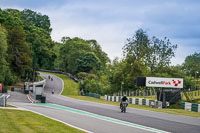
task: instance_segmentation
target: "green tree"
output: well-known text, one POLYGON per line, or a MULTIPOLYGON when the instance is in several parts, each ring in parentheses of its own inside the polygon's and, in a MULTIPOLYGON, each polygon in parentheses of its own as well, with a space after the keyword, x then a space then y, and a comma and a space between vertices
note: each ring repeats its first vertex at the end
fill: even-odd
POLYGON ((100 69, 100 62, 98 58, 94 53, 88 52, 86 53, 85 53, 78 58, 77 60, 76 58, 76 64, 77 70, 75 71, 80 72, 89 72, 93 71, 93 73, 97 73, 95 72, 100 69))
POLYGON ((165 37, 164 39, 159 39, 155 37, 152 37, 149 47, 148 52, 147 50, 146 62, 147 65, 150 69, 152 73, 158 71, 164 67, 166 67, 170 65, 172 57, 176 56, 175 55, 175 50, 177 49, 177 45, 172 45, 169 39, 165 37))
POLYGON ((24 26, 25 30, 29 29, 30 25, 31 26, 37 27, 43 29, 50 35, 50 34, 52 30, 50 27, 50 21, 48 16, 47 15, 43 15, 40 13, 35 12, 29 9, 25 9, 21 12, 20 17, 23 22, 24 22, 24 26))
POLYGON ((52 30, 50 27, 50 21, 48 16, 47 15, 43 15, 40 13, 38 13, 28 9, 24 9, 20 14, 20 19, 22 20, 25 33, 26 33, 26 40, 29 45, 30 45, 32 53, 33 63, 32 67, 34 71, 38 69, 54 69, 54 62, 56 58, 56 55, 53 49, 55 43, 52 40, 50 34, 52 30))
POLYGON ((132 64, 135 61, 144 62, 145 66, 146 66, 150 69, 151 73, 154 73, 164 67, 169 66, 172 57, 174 57, 177 46, 172 44, 171 43, 168 38, 165 37, 162 41, 162 38, 161 40, 155 37, 153 37, 150 40, 146 32, 141 29, 140 29, 136 31, 135 35, 131 38, 127 39, 128 43, 124 46, 123 50, 124 50, 125 59, 128 59, 130 64, 130 60, 132 60, 132 64))
POLYGON ((102 49, 100 45, 98 44, 96 40, 88 40, 88 42, 90 45, 92 49, 92 53, 93 51, 95 54, 99 59, 101 63, 102 68, 104 69, 104 68, 107 62, 108 63, 110 60, 107 55, 102 49))
POLYGON ((7 54, 7 47, 8 49, 7 42, 7 33, 5 29, 0 24, 0 83, 3 83, 5 85, 12 84, 14 82, 10 70, 8 66, 8 64, 6 60, 7 54))
POLYGON ((32 64, 31 53, 30 48, 26 42, 25 34, 23 30, 19 27, 14 27, 13 29, 8 31, 8 56, 8 61, 13 72, 17 74, 17 76, 21 77, 21 76, 26 74, 26 72, 31 71, 31 62, 32 64))
POLYGON ((61 67, 65 69, 64 70, 71 73, 76 74, 76 68, 77 68, 76 66, 77 62, 76 64, 76 59, 79 59, 83 54, 87 52, 91 52, 92 51, 90 46, 87 41, 76 37, 77 38, 69 38, 66 40, 62 39, 64 40, 63 44, 60 49, 60 57, 58 57, 62 60, 59 62, 62 62, 61 67))
POLYGON ((0 24, 0 74, 1 72, 0 77, 0 83, 4 83, 5 79, 5 74, 6 76, 5 70, 7 66, 6 64, 7 64, 6 60, 7 52, 7 44, 6 40, 7 41, 6 35, 6 31, 0 24))
POLYGON ((183 64, 183 67, 186 72, 187 75, 190 76, 191 76, 195 77, 195 72, 196 74, 196 76, 199 77, 200 75, 200 53, 194 53, 194 54, 187 56, 183 64))
POLYGON ((20 11, 15 9, 9 9, 1 10, 0 8, 0 23, 7 29, 12 29, 12 28, 17 26, 18 27, 23 27, 23 23, 19 17, 20 11))

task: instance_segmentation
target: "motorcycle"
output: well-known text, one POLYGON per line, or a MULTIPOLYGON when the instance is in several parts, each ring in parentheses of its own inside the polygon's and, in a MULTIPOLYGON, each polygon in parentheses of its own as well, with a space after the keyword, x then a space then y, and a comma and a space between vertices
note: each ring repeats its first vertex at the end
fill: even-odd
POLYGON ((124 113, 126 112, 127 102, 122 102, 121 105, 121 112, 125 112, 124 113))

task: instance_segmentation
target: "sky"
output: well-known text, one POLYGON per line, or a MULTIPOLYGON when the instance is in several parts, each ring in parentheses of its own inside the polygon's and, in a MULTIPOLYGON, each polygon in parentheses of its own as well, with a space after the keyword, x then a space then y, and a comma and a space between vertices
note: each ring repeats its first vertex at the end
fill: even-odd
POLYGON ((178 47, 175 53, 175 56, 172 60, 172 65, 182 64, 187 56, 194 54, 195 52, 200 53, 200 0, 0 0, 0 8, 4 9, 9 8, 14 8, 19 10, 30 9, 44 15, 48 15, 51 22, 51 26, 53 30, 51 34, 52 39, 59 42, 63 36, 74 37, 79 37, 86 40, 95 39, 99 43, 110 59, 114 59, 116 57, 122 58, 122 49, 126 42, 126 39, 132 37, 136 31, 140 28, 146 31, 149 37, 155 36, 161 39, 168 37, 173 45, 177 43, 178 47))

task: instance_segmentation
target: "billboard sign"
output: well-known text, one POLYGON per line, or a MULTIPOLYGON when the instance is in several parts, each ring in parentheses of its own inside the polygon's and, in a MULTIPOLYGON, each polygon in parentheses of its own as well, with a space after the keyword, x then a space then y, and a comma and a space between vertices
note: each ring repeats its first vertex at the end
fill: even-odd
POLYGON ((146 77, 146 86, 149 87, 158 87, 173 88, 183 88, 183 79, 179 78, 166 78, 150 77, 146 77))

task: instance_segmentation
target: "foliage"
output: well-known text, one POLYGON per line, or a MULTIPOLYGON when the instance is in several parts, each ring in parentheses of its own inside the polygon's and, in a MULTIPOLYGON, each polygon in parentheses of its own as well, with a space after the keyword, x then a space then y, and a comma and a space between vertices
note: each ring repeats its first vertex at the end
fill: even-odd
POLYGON ((7 60, 6 59, 7 55, 8 57, 7 52, 8 47, 7 42, 7 33, 5 29, 0 25, 0 83, 3 83, 5 85, 9 85, 13 83, 14 82, 13 77, 10 71, 7 60))
POLYGON ((87 42, 87 41, 84 40, 79 38, 72 38, 74 39, 69 38, 68 40, 64 40, 63 43, 65 43, 61 46, 60 51, 60 57, 59 57, 61 60, 61 64, 62 62, 61 66, 65 71, 70 72, 75 74, 76 72, 76 64, 75 60, 79 58, 80 56, 86 52, 90 52, 91 51, 91 47, 90 46, 87 42))
POLYGON ((127 38, 127 42, 123 48, 124 58, 120 61, 116 58, 112 63, 110 68, 109 68, 112 74, 110 77, 112 92, 119 92, 122 88, 122 91, 139 89, 136 85, 136 78, 140 76, 151 76, 155 75, 155 76, 166 73, 168 74, 162 76, 172 77, 170 76, 173 76, 167 73, 172 70, 169 68, 170 60, 174 55, 175 50, 177 47, 177 45, 172 45, 169 40, 165 38, 161 40, 153 36, 151 40, 146 32, 141 29, 138 29, 132 38, 127 38), (168 68, 170 69, 165 69, 168 68))
POLYGON ((100 45, 99 46, 95 40, 85 40, 77 37, 73 38, 67 37, 63 37, 62 40, 63 44, 60 45, 60 52, 59 57, 60 61, 57 61, 61 63, 59 66, 61 66, 63 69, 64 70, 71 73, 76 74, 80 72, 88 72, 97 73, 97 71, 101 69, 102 70, 104 69, 105 65, 109 60, 105 52, 102 51, 100 45))
POLYGON ((194 54, 187 56, 183 65, 183 69, 185 70, 187 75, 190 76, 196 77, 194 76, 199 77, 200 75, 200 53, 194 53, 194 54))
POLYGON ((16 9, 6 9, 4 10, 0 9, 0 24, 5 28, 6 34, 7 45, 7 49, 6 53, 4 57, 7 57, 7 64, 8 68, 6 69, 4 64, 3 70, 7 72, 7 80, 1 81, 6 84, 14 82, 17 78, 19 80, 29 78, 33 79, 36 75, 35 70, 43 68, 44 69, 54 69, 54 60, 57 58, 53 50, 54 44, 51 38, 50 34, 52 29, 50 27, 50 21, 48 16, 40 13, 35 12, 31 10, 27 9, 20 11, 16 9))
POLYGON ((4 84, 11 84, 19 80, 35 79, 36 75, 35 71, 39 69, 60 70, 70 73, 79 77, 84 83, 79 86, 85 90, 102 94, 110 94, 121 91, 134 90, 139 89, 136 85, 136 78, 140 76, 171 77, 180 78, 184 78, 184 88, 191 88, 194 84, 194 77, 198 78, 200 75, 200 53, 195 53, 187 57, 186 58, 184 64, 179 66, 170 66, 171 60, 175 55, 177 45, 172 44, 168 38, 160 39, 156 37, 149 37, 147 33, 142 29, 138 29, 132 37, 127 39, 127 41, 123 48, 123 58, 121 59, 115 58, 112 62, 108 57, 96 40, 85 40, 77 37, 71 38, 66 36, 62 37, 61 42, 55 42, 52 40, 50 35, 52 30, 50 20, 48 16, 28 9, 21 11, 14 9, 0 9, 0 74, 0 82, 4 84))
POLYGON ((79 72, 89 72, 94 71, 92 72, 96 73, 96 71, 100 69, 100 62, 98 58, 94 53, 88 53, 90 52, 86 53, 85 53, 82 55, 77 59, 76 60, 76 67, 77 67, 76 71, 79 72))
POLYGON ((23 30, 22 29, 18 27, 14 27, 13 29, 8 31, 8 56, 8 61, 13 72, 17 74, 16 75, 20 77, 20 75, 25 75, 26 72, 31 71, 31 64, 32 60, 31 57, 31 53, 30 48, 26 42, 25 34, 23 30))
POLYGON ((172 45, 170 41, 166 37, 162 40, 161 38, 161 40, 155 37, 153 37, 150 40, 146 32, 141 29, 138 29, 135 34, 132 38, 128 38, 127 40, 127 44, 124 47, 124 55, 126 59, 132 58, 131 59, 132 62, 137 61, 139 61, 144 62, 145 66, 146 66, 150 69, 151 73, 153 73, 163 68, 164 67, 169 66, 171 58, 174 57, 174 53, 177 47, 177 45, 172 45))

